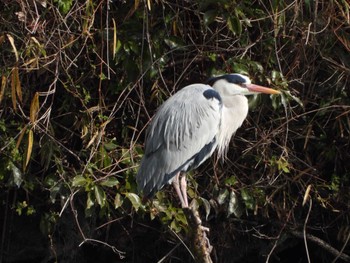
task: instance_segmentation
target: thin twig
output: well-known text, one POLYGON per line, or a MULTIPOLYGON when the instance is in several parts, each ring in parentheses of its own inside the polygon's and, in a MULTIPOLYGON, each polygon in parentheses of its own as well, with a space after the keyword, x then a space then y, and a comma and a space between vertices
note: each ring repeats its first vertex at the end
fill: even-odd
POLYGON ((305 247, 307 258, 309 263, 311 262, 309 253, 308 248, 306 234, 306 229, 308 220, 311 212, 312 206, 312 198, 309 199, 309 205, 310 203, 308 213, 305 220, 303 228, 304 239, 305 247))
POLYGON ((350 256, 344 253, 342 253, 327 243, 323 240, 317 237, 310 234, 303 235, 305 234, 303 232, 297 231, 293 230, 295 231, 290 231, 291 234, 295 236, 300 238, 304 238, 304 236, 310 241, 311 241, 321 247, 326 251, 335 256, 340 256, 338 257, 346 262, 350 262, 350 256))
POLYGON ((344 255, 344 254, 343 252, 347 245, 350 239, 350 230, 347 237, 347 238, 344 244, 339 253, 336 257, 332 262, 333 263, 334 263, 342 256, 340 255, 344 255))

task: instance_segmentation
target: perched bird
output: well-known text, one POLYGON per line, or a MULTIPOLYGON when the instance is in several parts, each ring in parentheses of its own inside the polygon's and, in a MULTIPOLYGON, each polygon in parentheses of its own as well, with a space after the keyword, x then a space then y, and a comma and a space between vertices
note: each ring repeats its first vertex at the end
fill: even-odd
POLYGON ((172 183, 179 197, 182 207, 188 207, 187 188, 185 173, 190 170, 196 168, 212 155, 215 149, 218 149, 219 155, 224 155, 228 147, 231 137, 242 124, 248 113, 248 99, 244 96, 258 93, 279 94, 280 92, 276 90, 252 84, 248 77, 240 74, 228 74, 210 78, 206 84, 193 84, 185 87, 172 96, 166 101, 161 106, 153 118, 147 130, 145 146, 145 150, 136 179, 139 191, 143 192, 144 198, 150 198, 167 183, 172 183))

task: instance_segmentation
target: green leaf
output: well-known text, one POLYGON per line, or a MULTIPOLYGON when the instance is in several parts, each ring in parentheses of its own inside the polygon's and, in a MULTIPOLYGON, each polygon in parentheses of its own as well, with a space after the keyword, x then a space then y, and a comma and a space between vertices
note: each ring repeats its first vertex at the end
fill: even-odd
POLYGON ((113 187, 119 184, 119 182, 117 178, 113 177, 108 177, 107 179, 102 181, 100 184, 101 186, 112 187, 113 187))
POLYGON ((233 186, 238 182, 236 176, 231 176, 225 179, 225 184, 229 186, 233 186))
POLYGON ((133 208, 134 206, 135 211, 138 211, 141 206, 142 208, 142 203, 140 197, 134 193, 126 193, 126 197, 129 199, 132 204, 133 208))
POLYGON ((95 205, 94 204, 94 203, 92 199, 92 192, 88 192, 87 196, 86 209, 87 210, 88 210, 95 205))
POLYGON ((235 62, 233 66, 233 70, 234 72, 246 75, 250 75, 249 74, 248 66, 246 64, 240 63, 235 62))
POLYGON ((213 22, 214 22, 217 16, 217 10, 213 9, 211 10, 210 10, 204 13, 203 18, 204 24, 207 26, 211 24, 213 22))
POLYGON ((226 189, 220 189, 219 194, 217 198, 217 201, 219 205, 220 205, 224 204, 229 194, 228 190, 226 189))
POLYGON ((200 198, 201 201, 204 207, 206 214, 206 220, 208 220, 208 217, 210 213, 211 209, 210 203, 207 199, 203 198, 200 198))
POLYGON ((12 172, 13 179, 13 183, 19 188, 21 185, 23 181, 23 175, 19 168, 16 166, 11 162, 9 162, 12 172))
POLYGON ((58 6, 60 11, 63 15, 67 14, 71 7, 73 3, 73 0, 56 0, 53 2, 58 3, 58 6))
POLYGON ((176 221, 182 223, 183 225, 187 225, 188 224, 187 221, 185 214, 184 214, 182 209, 178 209, 180 210, 176 213, 175 212, 175 217, 176 221))
POLYGON ((109 151, 115 150, 118 146, 119 145, 112 143, 114 142, 110 142, 106 143, 103 145, 106 150, 109 151))
POLYGON ((177 220, 174 219, 170 224, 170 227, 174 232, 179 233, 182 229, 177 220))
POLYGON ((94 191, 96 200, 100 207, 101 207, 105 206, 106 202, 106 196, 105 192, 100 186, 96 185, 95 187, 94 185, 94 191))
POLYGON ((182 39, 179 38, 174 36, 170 36, 170 37, 164 39, 164 42, 172 49, 180 49, 178 48, 184 49, 185 44, 182 39))
POLYGON ((75 187, 81 187, 86 185, 87 181, 88 180, 84 177, 80 175, 79 175, 75 177, 74 178, 72 182, 72 186, 75 187))
POLYGON ((123 200, 121 194, 117 193, 114 200, 114 208, 116 209, 122 206, 123 202, 123 200))
POLYGON ((238 218, 240 218, 243 212, 243 210, 238 198, 235 192, 231 190, 228 205, 227 217, 228 217, 232 214, 233 214, 238 218))
POLYGON ((236 35, 240 35, 242 32, 242 26, 240 20, 235 16, 230 16, 227 21, 227 24, 230 31, 232 32, 236 35))
POLYGON ((246 207, 251 210, 253 210, 255 205, 255 202, 254 197, 253 197, 251 192, 247 189, 242 189, 241 192, 241 196, 244 202, 246 207))

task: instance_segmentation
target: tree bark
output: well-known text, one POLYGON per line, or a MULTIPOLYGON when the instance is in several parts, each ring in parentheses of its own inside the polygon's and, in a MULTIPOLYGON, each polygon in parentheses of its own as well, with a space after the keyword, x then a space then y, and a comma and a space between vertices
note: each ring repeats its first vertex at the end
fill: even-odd
POLYGON ((213 262, 210 256, 211 250, 212 252, 212 247, 208 238, 207 233, 209 232, 209 228, 202 226, 202 222, 199 215, 197 208, 193 207, 183 209, 190 227, 190 233, 189 237, 194 254, 196 262, 199 263, 211 263, 213 262))

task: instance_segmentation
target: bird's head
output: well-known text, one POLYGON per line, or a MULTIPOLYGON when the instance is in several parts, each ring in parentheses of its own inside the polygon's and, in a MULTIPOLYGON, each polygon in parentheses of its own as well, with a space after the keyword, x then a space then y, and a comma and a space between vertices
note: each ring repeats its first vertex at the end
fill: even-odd
POLYGON ((222 96, 245 95, 249 95, 261 93, 272 94, 280 94, 280 92, 276 90, 251 83, 249 77, 239 74, 228 74, 210 78, 206 83, 211 86, 219 92, 222 96))

